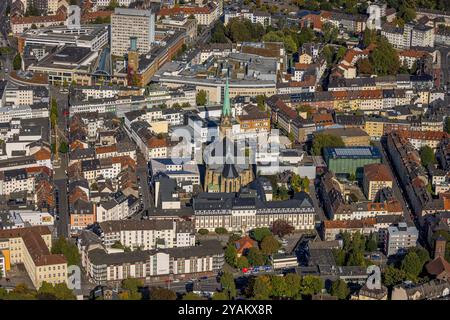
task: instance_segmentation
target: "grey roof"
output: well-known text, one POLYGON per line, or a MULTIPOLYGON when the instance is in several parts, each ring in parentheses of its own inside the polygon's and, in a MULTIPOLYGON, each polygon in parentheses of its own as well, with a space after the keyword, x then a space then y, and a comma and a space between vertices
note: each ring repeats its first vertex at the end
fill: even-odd
POLYGON ((141 251, 123 252, 107 254, 105 250, 99 249, 95 249, 88 252, 88 256, 91 263, 95 265, 110 265, 117 264, 132 263, 144 261, 148 261, 151 256, 159 252, 168 254, 175 259, 180 258, 203 257, 223 254, 223 248, 220 242, 216 240, 209 240, 201 243, 198 246, 177 248, 147 250, 141 251))
POLYGON ((117 220, 101 222, 100 221, 99 225, 101 229, 104 233, 125 231, 126 230, 169 230, 173 229, 173 220, 133 220, 117 220))

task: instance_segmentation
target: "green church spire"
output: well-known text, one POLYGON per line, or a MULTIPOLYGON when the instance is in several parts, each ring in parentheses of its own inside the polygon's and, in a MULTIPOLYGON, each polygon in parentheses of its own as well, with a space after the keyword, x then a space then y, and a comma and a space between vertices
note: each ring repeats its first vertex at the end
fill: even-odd
POLYGON ((224 94, 224 99, 222 111, 222 117, 231 116, 230 98, 229 95, 229 83, 228 78, 227 76, 226 82, 224 94))

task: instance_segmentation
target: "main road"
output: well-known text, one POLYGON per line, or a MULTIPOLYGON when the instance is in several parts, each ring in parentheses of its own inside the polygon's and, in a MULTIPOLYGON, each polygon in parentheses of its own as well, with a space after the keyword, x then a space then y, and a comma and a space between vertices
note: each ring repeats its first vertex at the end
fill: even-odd
MULTIPOLYGON (((57 218, 55 223, 58 237, 69 237, 70 233, 69 231, 70 219, 68 204, 68 197, 67 193, 68 181, 67 173, 68 163, 68 154, 60 154, 60 160, 54 168, 54 181, 57 191, 57 218)), ((61 135, 68 135, 67 122, 67 118, 64 111, 68 110, 68 95, 64 93, 61 93, 60 88, 50 86, 50 96, 56 100, 58 107, 58 118, 57 123, 58 127, 59 141, 67 139, 61 135)))
POLYGON ((392 189, 395 199, 399 200, 402 206, 404 217, 405 222, 410 226, 414 225, 412 212, 410 210, 408 205, 402 188, 397 176, 396 170, 394 168, 391 162, 389 157, 385 151, 384 144, 379 141, 375 141, 374 144, 381 152, 382 158, 382 163, 386 165, 389 169, 392 177, 394 177, 395 182, 392 189))

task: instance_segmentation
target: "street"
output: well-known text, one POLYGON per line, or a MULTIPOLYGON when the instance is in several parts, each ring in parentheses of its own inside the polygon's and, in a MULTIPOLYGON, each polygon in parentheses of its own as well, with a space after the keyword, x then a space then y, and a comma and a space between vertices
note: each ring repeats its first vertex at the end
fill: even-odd
POLYGON ((383 145, 380 141, 373 141, 374 145, 381 151, 382 159, 382 163, 388 166, 392 177, 394 177, 395 182, 392 189, 395 199, 399 200, 402 206, 404 217, 405 222, 410 226, 414 224, 412 218, 412 214, 407 204, 405 197, 403 193, 403 189, 401 189, 399 180, 390 160, 389 156, 387 155, 383 145))
MULTIPOLYGON (((68 158, 68 154, 59 154, 59 161, 55 164, 59 165, 54 167, 54 182, 57 188, 57 218, 55 221, 57 233, 58 236, 69 237, 69 228, 70 220, 68 204, 68 197, 67 192, 68 180, 67 176, 68 158)), ((67 94, 62 94, 59 88, 50 86, 50 97, 56 99, 58 107, 58 118, 57 123, 59 128, 58 132, 61 133, 67 132, 67 119, 63 112, 68 108, 68 98, 67 94)), ((64 140, 64 138, 60 136, 59 141, 64 140)))

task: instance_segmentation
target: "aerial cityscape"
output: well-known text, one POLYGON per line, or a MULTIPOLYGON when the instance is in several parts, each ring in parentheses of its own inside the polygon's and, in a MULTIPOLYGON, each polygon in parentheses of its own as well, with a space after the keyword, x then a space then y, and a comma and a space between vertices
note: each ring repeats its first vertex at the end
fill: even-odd
MULTIPOLYGON (((0 0, 0 300, 450 300, 450 0, 0 0)), ((264 305, 259 314, 271 314, 271 305, 264 305)), ((188 304, 178 314, 189 314, 188 304)))

